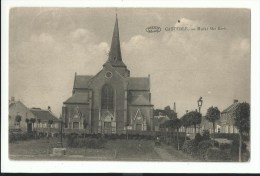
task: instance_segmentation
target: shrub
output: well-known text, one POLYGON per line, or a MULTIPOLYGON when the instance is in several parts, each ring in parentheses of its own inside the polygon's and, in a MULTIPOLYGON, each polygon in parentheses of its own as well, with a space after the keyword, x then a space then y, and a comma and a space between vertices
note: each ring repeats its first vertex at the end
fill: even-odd
MULTIPOLYGON (((240 140, 237 139, 233 140, 231 147, 231 153, 232 159, 237 160, 238 160, 239 152, 239 141, 240 140)), ((247 150, 246 151, 247 146, 243 141, 242 144, 242 156, 244 152, 245 153, 247 150)))
POLYGON ((25 132, 20 131, 18 132, 9 132, 9 142, 12 143, 16 141, 21 141, 25 140, 36 139, 36 133, 30 132, 31 133, 25 132))
POLYGON ((231 144, 227 143, 223 143, 219 145, 220 150, 224 150, 231 149, 231 144))
POLYGON ((230 153, 227 151, 221 150, 218 148, 209 148, 206 153, 206 160, 217 161, 226 161, 230 160, 231 156, 230 158, 230 153))
MULTIPOLYGON (((183 137, 179 137, 179 146, 181 150, 183 146, 183 145, 185 141, 185 138, 183 137)), ((177 150, 178 148, 178 144, 177 139, 173 144, 173 145, 177 150)))
POLYGON ((210 134, 209 130, 203 130, 202 137, 203 140, 210 140, 211 138, 210 139, 210 134))
POLYGON ((203 139, 200 133, 197 133, 195 136, 194 140, 195 140, 196 145, 198 145, 203 139))
POLYGON ((195 155, 196 153, 197 147, 196 149, 196 144, 195 140, 186 140, 183 145, 182 147, 182 151, 186 153, 191 155, 195 155))
POLYGON ((247 149, 243 154, 242 152, 242 161, 245 162, 249 161, 250 157, 250 153, 247 149))
POLYGON ((106 144, 106 139, 102 138, 73 138, 72 134, 69 138, 68 136, 67 145, 68 147, 77 148, 84 148, 82 147, 91 148, 97 149, 101 148, 104 148, 105 142, 106 144))
POLYGON ((199 158, 206 160, 206 154, 208 149, 213 147, 213 141, 209 140, 204 140, 206 141, 201 141, 198 145, 198 154, 199 158))

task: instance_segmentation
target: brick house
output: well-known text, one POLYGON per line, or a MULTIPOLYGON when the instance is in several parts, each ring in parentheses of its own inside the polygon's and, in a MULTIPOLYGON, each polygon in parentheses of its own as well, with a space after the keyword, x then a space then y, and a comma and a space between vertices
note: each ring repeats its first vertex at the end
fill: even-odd
POLYGON ((49 120, 53 120, 53 125, 52 123, 51 128, 59 129, 59 119, 52 113, 50 107, 46 110, 38 108, 29 108, 23 104, 20 100, 16 101, 15 101, 14 97, 12 97, 9 103, 9 128, 10 130, 17 129, 21 129, 22 131, 43 130, 49 128, 48 123, 49 120), (31 119, 35 119, 35 123, 33 124, 29 121, 27 125, 26 119, 30 120, 31 119), (19 122, 16 120, 18 115, 19 116, 21 117, 21 121, 19 122))
MULTIPOLYGON (((238 133, 238 131, 235 125, 233 124, 235 123, 234 118, 235 118, 234 113, 239 104, 238 100, 234 100, 232 104, 222 111, 220 115, 220 119, 214 124, 216 124, 215 129, 216 127, 215 132, 218 133, 238 133)), ((213 132, 213 125, 212 123, 207 121, 205 117, 202 117, 201 127, 201 131, 205 130, 209 130, 212 134, 213 132)))

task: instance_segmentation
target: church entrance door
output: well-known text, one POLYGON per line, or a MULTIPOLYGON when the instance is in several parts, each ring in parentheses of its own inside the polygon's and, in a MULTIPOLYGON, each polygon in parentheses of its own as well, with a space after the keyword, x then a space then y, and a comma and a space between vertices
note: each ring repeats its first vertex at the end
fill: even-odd
POLYGON ((142 131, 142 124, 136 124, 136 131, 142 131))
POLYGON ((104 130, 105 134, 110 134, 112 131, 112 127, 111 122, 104 122, 104 130))
POLYGON ((73 129, 79 129, 79 122, 73 122, 73 129))

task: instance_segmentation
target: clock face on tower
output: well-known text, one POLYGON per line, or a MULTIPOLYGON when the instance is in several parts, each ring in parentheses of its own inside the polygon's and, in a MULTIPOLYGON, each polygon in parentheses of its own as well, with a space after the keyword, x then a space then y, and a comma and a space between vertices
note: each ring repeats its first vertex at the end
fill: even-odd
POLYGON ((112 73, 108 71, 108 73, 107 71, 105 76, 108 78, 111 78, 112 77, 112 73))

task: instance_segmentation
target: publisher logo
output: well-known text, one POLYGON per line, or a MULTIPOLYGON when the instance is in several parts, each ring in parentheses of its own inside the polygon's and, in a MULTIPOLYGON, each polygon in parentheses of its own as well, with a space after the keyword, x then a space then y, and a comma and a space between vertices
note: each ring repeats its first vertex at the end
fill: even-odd
POLYGON ((151 26, 146 28, 146 32, 151 33, 157 32, 157 33, 161 31, 161 28, 157 26, 151 26))

